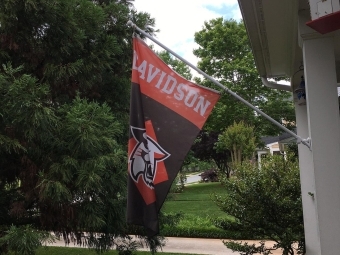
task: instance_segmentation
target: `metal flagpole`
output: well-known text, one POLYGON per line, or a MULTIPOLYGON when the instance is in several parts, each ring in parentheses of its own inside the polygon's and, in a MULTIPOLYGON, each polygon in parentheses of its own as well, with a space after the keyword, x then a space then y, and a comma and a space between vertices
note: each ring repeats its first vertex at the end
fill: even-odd
POLYGON ((131 21, 127 21, 127 25, 132 27, 157 44, 185 63, 192 68, 209 80, 236 98, 240 101, 245 104, 264 117, 274 124, 282 129, 297 139, 297 144, 301 143, 305 145, 311 150, 311 140, 310 138, 304 139, 299 136, 292 131, 285 127, 275 120, 259 109, 226 87, 204 72, 180 56, 164 45, 154 38, 138 27, 131 21))

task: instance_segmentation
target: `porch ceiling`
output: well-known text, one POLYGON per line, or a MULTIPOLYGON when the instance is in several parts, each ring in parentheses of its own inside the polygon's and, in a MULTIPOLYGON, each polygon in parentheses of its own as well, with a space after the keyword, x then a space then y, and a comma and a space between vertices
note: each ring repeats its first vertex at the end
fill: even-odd
MULTIPOLYGON (((298 25, 299 13, 304 12, 308 14, 307 21, 310 20, 310 12, 308 0, 238 0, 239 4, 255 58, 255 62, 260 75, 262 77, 270 78, 275 77, 286 76, 295 79, 299 83, 300 75, 294 76, 303 60, 301 47, 298 44, 298 25)), ((336 47, 335 54, 337 62, 338 76, 338 81, 340 81, 340 31, 333 32, 336 47)), ((313 37, 318 36, 323 36, 312 30, 313 37)))

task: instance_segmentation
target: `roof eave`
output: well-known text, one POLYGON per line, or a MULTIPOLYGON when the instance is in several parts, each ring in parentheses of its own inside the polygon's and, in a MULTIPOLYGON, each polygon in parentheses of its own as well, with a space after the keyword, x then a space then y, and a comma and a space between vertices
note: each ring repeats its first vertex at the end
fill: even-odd
POLYGON ((269 78, 286 76, 290 77, 293 73, 295 62, 295 52, 297 44, 297 29, 298 7, 298 1, 294 0, 285 0, 284 3, 286 15, 279 15, 282 11, 279 4, 277 8, 276 3, 283 3, 278 1, 268 0, 238 0, 246 29, 249 37, 250 43, 254 56, 256 66, 261 77, 269 78), (273 37, 273 26, 277 26, 276 35, 273 37), (267 30, 269 31, 267 35, 267 30))

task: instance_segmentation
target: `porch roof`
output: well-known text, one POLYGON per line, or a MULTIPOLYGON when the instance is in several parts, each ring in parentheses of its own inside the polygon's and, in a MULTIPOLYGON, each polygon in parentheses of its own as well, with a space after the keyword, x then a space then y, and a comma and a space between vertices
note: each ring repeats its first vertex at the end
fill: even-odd
MULTIPOLYGON (((307 0, 238 0, 241 11, 250 41, 254 56, 257 68, 261 77, 268 78, 284 76, 292 78, 292 82, 296 87, 300 82, 300 75, 294 75, 299 72, 299 68, 303 63, 303 59, 301 45, 301 39, 298 30, 299 21, 304 23, 310 20, 310 8, 307 0)), ((340 81, 340 32, 336 31, 326 35, 322 35, 307 27, 307 31, 303 31, 304 35, 311 38, 323 36, 334 36, 336 48, 335 53, 336 58, 338 82, 340 81)))

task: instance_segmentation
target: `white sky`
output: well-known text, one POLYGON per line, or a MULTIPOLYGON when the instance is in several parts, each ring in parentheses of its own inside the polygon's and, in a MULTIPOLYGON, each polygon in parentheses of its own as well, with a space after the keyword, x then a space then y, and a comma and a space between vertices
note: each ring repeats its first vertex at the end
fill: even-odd
POLYGON ((241 20, 241 15, 237 0, 135 0, 134 5, 137 10, 149 13, 156 22, 156 28, 160 30, 156 38, 160 42, 196 66, 197 59, 193 54, 193 49, 199 48, 194 42, 194 33, 199 31, 203 28, 204 21, 208 21, 215 18, 222 17, 228 19, 232 18, 236 20, 241 20))

